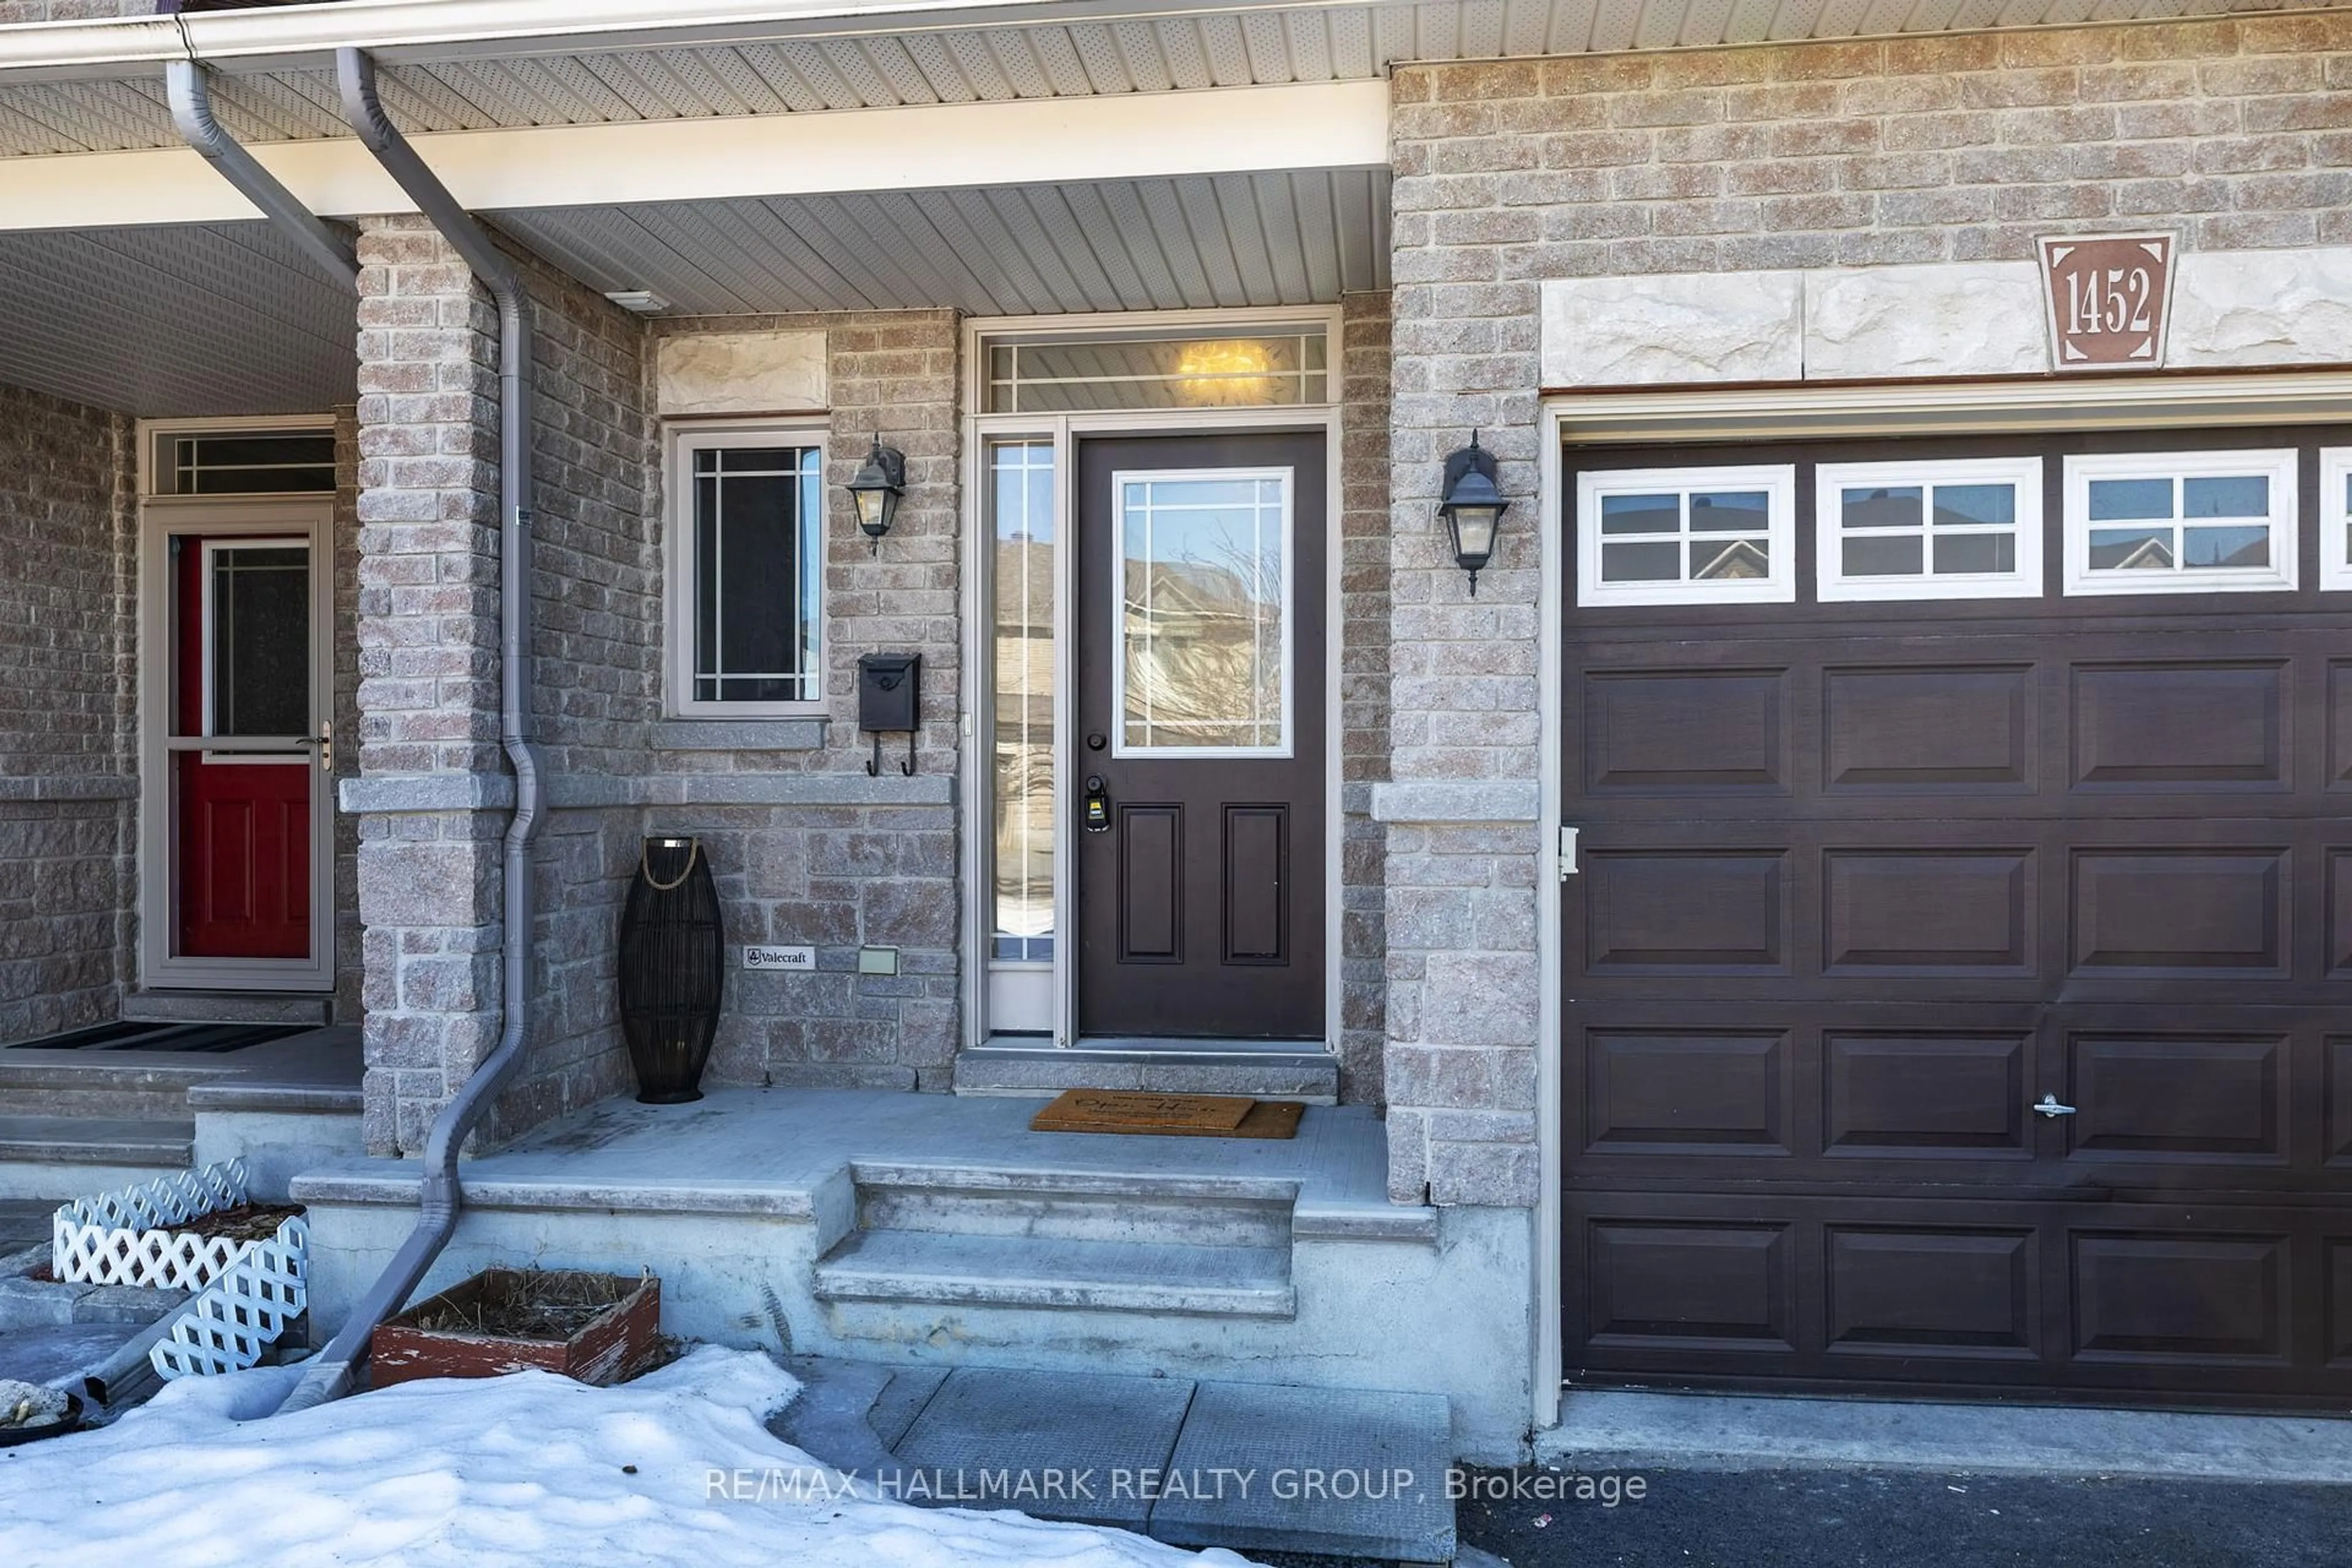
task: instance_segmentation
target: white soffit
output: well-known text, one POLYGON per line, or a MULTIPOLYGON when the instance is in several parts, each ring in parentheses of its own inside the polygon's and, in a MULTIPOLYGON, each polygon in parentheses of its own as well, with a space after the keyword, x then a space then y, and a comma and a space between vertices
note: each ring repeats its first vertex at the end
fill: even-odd
POLYGON ((1387 287, 1389 172, 1347 169, 742 200, 499 212, 494 220, 594 289, 648 288, 669 302, 671 313, 723 315, 806 310, 950 307, 982 315, 1332 303, 1344 292, 1387 287))
MULTIPOLYGON (((463 204, 477 210, 1129 179, 1279 170, 1386 166, 1387 104, 1384 82, 1323 83, 1162 94, 431 133, 417 136, 417 150, 463 204)), ((184 147, 0 160, 0 229, 223 221, 256 216, 247 202, 184 147)), ((412 210, 410 203, 354 138, 254 143, 255 153, 310 209, 333 217, 412 210)))
POLYGON ((0 235, 0 384, 21 385, 84 404, 142 416, 315 412, 355 399, 355 299, 264 223, 257 222, 0 235))
MULTIPOLYGON (((768 17, 696 26, 696 6, 678 4, 666 25, 562 39, 503 37, 467 16, 520 10, 513 5, 363 4, 185 17, 200 54, 220 66, 219 118, 239 138, 264 142, 342 135, 326 50, 342 41, 379 50, 386 106, 405 129, 422 132, 687 119, 1145 93, 1223 87, 1381 79, 1391 64, 2186 17, 2254 9, 2240 0, 1433 0, 1422 4, 1358 4, 1346 0, 1244 0, 1186 8, 1139 0, 1083 4, 900 6, 862 16, 853 5, 736 5, 717 10, 768 17)), ((0 30, 0 61, 42 61, 0 72, 0 156, 176 146, 163 99, 161 65, 183 48, 168 21, 149 20, 0 30)), ((609 24, 614 5, 576 6, 580 28, 609 24)), ((639 22, 666 9, 634 5, 639 22)))

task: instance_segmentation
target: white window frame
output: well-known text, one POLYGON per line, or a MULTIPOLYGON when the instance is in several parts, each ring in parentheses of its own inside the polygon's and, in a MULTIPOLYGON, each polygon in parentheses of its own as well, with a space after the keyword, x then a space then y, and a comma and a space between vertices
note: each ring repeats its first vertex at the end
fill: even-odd
POLYGON ((2068 596, 2291 591, 2296 587, 2299 556, 2298 449, 2289 447, 2204 451, 2158 451, 2068 456, 2063 462, 2063 593, 2068 596), (2175 520, 2175 526, 2267 523, 2271 535, 2271 566, 2258 568, 2174 568, 2167 572, 2095 573, 2089 569, 2089 485, 2094 479, 2215 478, 2261 475, 2270 481, 2270 510, 2266 520, 2175 520))
POLYGON ((2352 505, 2347 505, 2347 480, 2352 480, 2352 447, 2328 447, 2319 451, 2319 489, 2316 514, 2320 542, 2319 562, 2319 587, 2324 590, 2352 590, 2352 547, 2347 547, 2347 529, 2352 529, 2352 505))
MULTIPOLYGON (((2037 456, 2001 458, 1823 464, 1816 468, 1814 486, 1818 598, 1823 603, 1945 600, 2041 597, 2043 588, 2042 460, 2037 456), (1843 571, 1843 489, 1849 486, 1922 489, 1923 520, 1916 533, 1923 541, 1923 572, 1917 574, 1847 576, 1843 571), (2007 530, 1993 526, 1946 530, 1942 537, 2012 531, 2016 546, 2017 568, 2006 573, 1933 573, 1932 542, 1939 536, 1931 521, 1932 489, 1937 485, 2012 484, 2016 496, 2014 524, 2007 530)), ((1915 530, 1853 530, 1855 537, 1912 537, 1915 530)))
POLYGON ((829 430, 823 423, 759 420, 672 425, 667 433, 664 600, 667 716, 679 719, 745 720, 821 717, 828 711, 823 690, 829 642, 825 584, 829 533, 823 500, 814 541, 819 553, 815 601, 807 616, 816 634, 811 654, 818 694, 809 699, 770 701, 706 701, 695 698, 694 616, 698 596, 694 558, 694 453, 705 450, 785 446, 816 449, 820 455, 820 492, 829 430))
POLYGON ((1275 481, 1280 486, 1281 574, 1280 588, 1282 606, 1281 649, 1280 738, 1271 746, 1132 746, 1128 741, 1124 605, 1124 548, 1104 552, 1110 574, 1103 586, 1110 606, 1114 642, 1111 703, 1113 724, 1111 753, 1115 759, 1171 760, 1197 759, 1286 759, 1294 755, 1295 696, 1294 692, 1297 606, 1294 588, 1296 485, 1294 471, 1286 467, 1114 471, 1112 478, 1113 541, 1124 540, 1128 522, 1127 498, 1129 485, 1161 482, 1275 481))
POLYGON ((1581 607, 1752 603, 1792 603, 1796 600, 1795 542, 1795 468, 1791 464, 1732 467, 1586 470, 1577 476, 1578 605, 1581 607), (1699 491, 1762 490, 1767 494, 1768 574, 1760 578, 1610 584, 1602 582, 1600 501, 1607 496, 1699 491))

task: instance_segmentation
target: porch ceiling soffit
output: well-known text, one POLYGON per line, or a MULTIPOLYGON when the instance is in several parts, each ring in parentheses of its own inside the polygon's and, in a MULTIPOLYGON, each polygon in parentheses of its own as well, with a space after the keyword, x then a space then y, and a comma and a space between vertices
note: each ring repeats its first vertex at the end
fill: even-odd
MULTIPOLYGON (((417 136, 417 149, 465 205, 479 211, 1153 179, 1294 170, 1386 168, 1387 104, 1384 82, 1330 82, 1090 98, 455 132, 417 136)), ((137 223, 205 223, 255 216, 251 205, 185 147, 0 159, 0 229, 79 227, 137 223)), ((254 154, 313 211, 333 217, 409 210, 409 201, 353 138, 255 142, 254 154)))
POLYGON ((356 382, 354 306, 350 291, 330 281, 263 222, 0 234, 0 382, 142 417, 312 412, 353 400, 356 382))
POLYGON ((1341 169, 517 211, 497 214, 498 222, 573 275, 598 289, 651 289, 682 316, 950 306, 982 316, 1332 303, 1344 293, 1388 286, 1388 174, 1385 169, 1341 169))
MULTIPOLYGON (((652 9, 636 0, 347 0, 346 4, 182 17, 198 55, 217 70, 216 111, 241 141, 264 142, 340 138, 330 50, 355 42, 378 54, 386 106, 411 132, 705 119, 942 104, 987 103, 1274 84, 1379 81, 1392 64, 2185 17, 2247 10, 2243 0, 1426 0, 1419 5, 1335 0, 999 0, 861 5, 853 0, 698 0, 652 9)), ((177 146, 163 100, 161 64, 186 51, 171 18, 0 27, 0 156, 177 146)))

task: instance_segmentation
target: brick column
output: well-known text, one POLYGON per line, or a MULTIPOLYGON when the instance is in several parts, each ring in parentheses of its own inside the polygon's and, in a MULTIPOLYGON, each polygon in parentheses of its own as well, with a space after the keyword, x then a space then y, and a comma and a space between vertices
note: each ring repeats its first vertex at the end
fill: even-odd
POLYGON ((359 777, 346 797, 360 812, 358 884, 362 933, 366 1135, 372 1153, 419 1150, 434 1115, 496 1042, 500 1016, 499 859, 504 803, 511 795, 499 755, 496 315, 458 257, 420 216, 362 219, 359 351, 359 777))
MULTIPOLYGON (((1496 201, 1535 164, 1534 139, 1476 143, 1467 158, 1445 140, 1448 120, 1476 110, 1457 102, 1432 103, 1429 73, 1400 73, 1394 83, 1393 393, 1391 502, 1391 782, 1376 790, 1373 814, 1386 823, 1387 1070, 1391 1196, 1449 1205, 1532 1205, 1538 1190, 1535 1097, 1538 982, 1535 884, 1538 766, 1538 597, 1542 566, 1537 510, 1537 284, 1504 277, 1489 236, 1454 232, 1475 192, 1496 201), (1474 598, 1436 519, 1444 458, 1473 433, 1499 458, 1501 489, 1515 503, 1474 598)), ((1506 61, 1482 80, 1496 96, 1534 90, 1537 65, 1506 61)))

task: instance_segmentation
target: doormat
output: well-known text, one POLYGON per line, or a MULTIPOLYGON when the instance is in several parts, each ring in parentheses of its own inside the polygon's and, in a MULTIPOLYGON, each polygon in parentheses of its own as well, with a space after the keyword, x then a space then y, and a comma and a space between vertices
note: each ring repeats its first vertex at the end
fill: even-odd
POLYGON ((1295 1101, 1263 1101, 1244 1097, 1071 1089, 1050 1102, 1031 1121, 1032 1131, 1268 1139, 1295 1138, 1305 1107, 1295 1101))
POLYGON ((225 1054, 315 1030, 315 1026, 293 1026, 211 1023, 119 1022, 15 1044, 7 1048, 18 1049, 157 1052, 225 1054))

